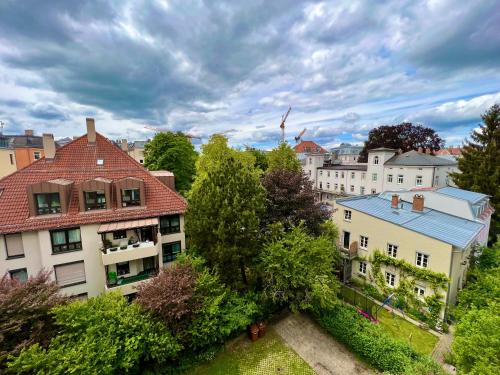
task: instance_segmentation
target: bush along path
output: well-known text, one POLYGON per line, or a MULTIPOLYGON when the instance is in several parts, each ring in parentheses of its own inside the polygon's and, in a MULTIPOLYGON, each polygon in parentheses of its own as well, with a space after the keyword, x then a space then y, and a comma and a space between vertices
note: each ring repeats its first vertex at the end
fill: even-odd
POLYGON ((395 339, 385 332, 382 327, 374 324, 362 316, 352 307, 339 303, 335 307, 326 309, 318 307, 313 310, 314 317, 324 329, 375 368, 383 372, 388 372, 392 374, 445 374, 440 365, 429 357, 418 353, 406 343, 395 339))

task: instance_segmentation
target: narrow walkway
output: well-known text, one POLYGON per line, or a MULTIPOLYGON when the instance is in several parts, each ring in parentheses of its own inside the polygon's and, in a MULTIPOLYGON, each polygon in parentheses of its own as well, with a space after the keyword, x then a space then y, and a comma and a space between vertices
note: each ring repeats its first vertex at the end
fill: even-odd
POLYGON ((292 349, 308 363, 318 375, 340 375, 363 374, 374 374, 375 372, 370 369, 358 359, 346 348, 325 332, 313 321, 307 316, 303 314, 291 314, 275 324, 274 329, 292 349))
POLYGON ((442 334, 432 353, 432 357, 442 365, 447 372, 452 374, 456 373, 456 369, 452 366, 446 363, 444 358, 445 354, 449 352, 451 348, 451 345, 453 340, 454 326, 451 324, 449 333, 445 334, 442 334))

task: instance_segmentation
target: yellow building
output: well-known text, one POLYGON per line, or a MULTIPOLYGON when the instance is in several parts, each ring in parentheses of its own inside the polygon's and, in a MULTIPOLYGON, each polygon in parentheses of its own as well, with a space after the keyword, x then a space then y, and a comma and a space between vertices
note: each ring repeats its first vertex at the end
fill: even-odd
POLYGON ((480 222, 466 219, 425 207, 424 196, 420 194, 415 194, 412 203, 400 200, 397 194, 390 196, 381 194, 377 195, 350 197, 337 200, 332 218, 339 228, 340 238, 339 246, 343 255, 342 280, 347 281, 353 279, 364 280, 375 285, 381 291, 396 290, 403 280, 411 281, 415 297, 422 299, 439 292, 445 305, 440 314, 443 318, 447 306, 455 303, 458 290, 463 287, 470 254, 485 225, 480 222), (401 263, 408 267, 435 275, 439 278, 448 278, 439 289, 431 283, 414 277, 408 277, 408 272, 403 272, 401 263))
POLYGON ((15 154, 15 150, 10 148, 6 148, 0 147, 0 178, 8 175, 16 171, 17 169, 15 154))

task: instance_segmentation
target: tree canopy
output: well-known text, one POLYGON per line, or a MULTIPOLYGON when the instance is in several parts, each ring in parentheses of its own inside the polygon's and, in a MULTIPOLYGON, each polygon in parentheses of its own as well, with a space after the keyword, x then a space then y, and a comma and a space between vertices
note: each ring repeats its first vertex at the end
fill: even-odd
POLYGON ((439 150, 444 144, 444 142, 435 131, 434 129, 406 122, 396 125, 384 125, 370 130, 367 141, 365 141, 364 146, 358 158, 358 162, 367 162, 368 150, 383 147, 395 149, 400 149, 404 152, 412 150, 416 150, 420 147, 430 149, 434 151, 439 150))
POLYGON ((264 172, 268 169, 269 162, 268 161, 268 156, 267 156, 265 151, 250 147, 247 147, 245 151, 251 154, 252 154, 255 159, 255 163, 254 166, 264 172))
POLYGON ((486 113, 481 116, 483 121, 479 128, 471 133, 470 139, 465 145, 461 156, 458 160, 458 168, 461 171, 450 175, 457 186, 463 189, 469 190, 486 194, 491 196, 490 201, 495 211, 492 218, 490 233, 492 240, 496 240, 496 236, 500 233, 500 220, 499 216, 500 206, 500 105, 495 103, 486 113))
POLYGON ((285 142, 281 142, 278 147, 269 152, 268 157, 268 171, 281 170, 285 170, 298 172, 302 170, 301 164, 295 152, 291 146, 285 142))
POLYGON ((180 193, 185 194, 190 188, 193 181, 196 169, 195 165, 197 154, 194 147, 186 136, 181 133, 163 132, 155 135, 153 139, 145 144, 145 159, 144 163, 147 168, 152 171, 161 170, 167 170, 173 172, 175 176, 175 184, 176 188, 180 193))
POLYGON ((203 146, 201 155, 197 163, 197 177, 188 198, 189 205, 186 214, 186 232, 189 237, 190 243, 208 262, 209 266, 219 269, 224 280, 228 282, 234 282, 239 268, 243 282, 247 283, 245 268, 250 266, 258 251, 257 240, 260 224, 260 217, 264 209, 265 193, 259 178, 260 172, 254 168, 254 159, 250 154, 229 148, 225 137, 216 134, 209 140, 208 144, 203 146))

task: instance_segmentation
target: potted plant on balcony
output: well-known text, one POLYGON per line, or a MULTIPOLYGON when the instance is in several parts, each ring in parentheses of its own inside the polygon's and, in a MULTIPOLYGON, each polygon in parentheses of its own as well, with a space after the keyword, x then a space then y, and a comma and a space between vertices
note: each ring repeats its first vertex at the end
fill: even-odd
POLYGON ((108 273, 108 285, 111 286, 115 286, 117 283, 117 273, 113 271, 109 272, 108 273))

